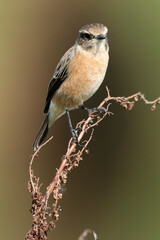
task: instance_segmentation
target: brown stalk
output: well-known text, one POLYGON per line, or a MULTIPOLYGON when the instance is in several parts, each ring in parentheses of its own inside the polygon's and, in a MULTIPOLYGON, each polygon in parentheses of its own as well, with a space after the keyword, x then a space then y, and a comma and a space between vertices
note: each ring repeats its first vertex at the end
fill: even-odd
MULTIPOLYGON (((66 154, 62 157, 62 161, 59 168, 56 173, 52 181, 48 187, 44 196, 42 194, 40 191, 39 177, 38 179, 34 174, 32 168, 33 162, 35 158, 38 154, 41 148, 45 146, 53 137, 46 141, 33 155, 30 162, 29 168, 29 172, 30 180, 28 186, 28 188, 32 195, 32 203, 31 210, 33 217, 33 223, 31 228, 24 239, 29 240, 37 239, 41 239, 47 240, 47 235, 49 230, 54 228, 59 218, 59 211, 60 207, 58 205, 59 199, 63 198, 63 194, 61 190, 63 185, 65 185, 67 181, 68 174, 73 168, 78 167, 81 160, 83 160, 83 156, 84 152, 87 153, 87 149, 88 145, 92 138, 95 126, 96 126, 108 115, 114 114, 110 112, 109 113, 109 109, 111 102, 116 102, 118 103, 127 110, 131 110, 134 106, 136 101, 142 100, 146 104, 151 105, 151 110, 155 110, 157 104, 160 104, 160 97, 152 101, 148 101, 141 92, 132 95, 127 97, 111 97, 108 87, 106 87, 107 97, 99 104, 98 108, 104 108, 108 110, 108 112, 94 112, 85 120, 83 120, 77 124, 76 128, 81 127, 81 130, 78 131, 78 140, 81 145, 79 146, 74 142, 72 141, 72 137, 69 141, 67 150, 66 154), (48 204, 48 200, 51 194, 53 194, 52 207, 49 211, 48 204), (89 133, 88 139, 83 140, 87 133, 89 133)), ((85 236, 91 231, 95 240, 96 238, 96 234, 90 230, 86 229, 78 239, 85 239, 85 236)))

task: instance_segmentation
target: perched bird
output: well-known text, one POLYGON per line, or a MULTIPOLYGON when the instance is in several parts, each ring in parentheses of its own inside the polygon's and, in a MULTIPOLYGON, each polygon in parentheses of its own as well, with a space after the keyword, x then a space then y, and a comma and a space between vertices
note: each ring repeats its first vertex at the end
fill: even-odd
POLYGON ((77 39, 75 43, 64 55, 59 62, 56 68, 52 79, 49 84, 44 111, 46 117, 36 138, 33 146, 36 151, 44 140, 49 130, 54 122, 61 116, 65 113, 67 113, 69 123, 73 138, 75 139, 77 135, 75 129, 73 129, 69 113, 70 110, 81 107, 81 108, 90 111, 82 104, 87 100, 95 93, 100 86, 104 79, 108 64, 109 58, 109 50, 107 34, 108 30, 103 24, 95 23, 86 25, 79 30, 79 34, 77 39))

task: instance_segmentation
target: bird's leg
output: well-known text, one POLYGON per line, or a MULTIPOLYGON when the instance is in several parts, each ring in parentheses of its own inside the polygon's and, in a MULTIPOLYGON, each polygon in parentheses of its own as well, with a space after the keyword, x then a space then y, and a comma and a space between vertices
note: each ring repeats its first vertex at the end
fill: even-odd
POLYGON ((89 115, 95 111, 109 113, 107 114, 111 113, 106 109, 102 107, 100 108, 95 108, 89 109, 83 105, 82 105, 78 107, 80 107, 80 108, 87 111, 89 115))
POLYGON ((69 111, 67 108, 66 111, 69 123, 70 130, 74 141, 78 144, 78 136, 76 131, 77 130, 73 128, 70 116, 69 111))

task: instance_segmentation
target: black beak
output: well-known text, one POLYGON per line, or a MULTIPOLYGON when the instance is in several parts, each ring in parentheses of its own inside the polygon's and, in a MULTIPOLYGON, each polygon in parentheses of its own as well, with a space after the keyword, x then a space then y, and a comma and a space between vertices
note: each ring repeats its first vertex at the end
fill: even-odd
POLYGON ((102 34, 100 36, 99 34, 96 38, 99 40, 107 39, 106 38, 106 36, 102 34))

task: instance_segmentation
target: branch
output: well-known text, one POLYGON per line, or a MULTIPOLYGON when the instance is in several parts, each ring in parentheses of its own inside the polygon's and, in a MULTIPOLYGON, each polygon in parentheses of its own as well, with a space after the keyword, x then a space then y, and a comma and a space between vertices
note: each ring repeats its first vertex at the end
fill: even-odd
MULTIPOLYGON (((25 237, 26 240, 40 239, 46 240, 48 231, 54 228, 59 218, 59 212, 60 208, 58 205, 59 199, 63 198, 62 188, 67 182, 68 173, 74 168, 79 166, 80 161, 83 160, 83 154, 88 152, 87 148, 92 138, 95 126, 97 126, 105 117, 114 114, 110 112, 109 113, 109 108, 112 102, 116 102, 118 103, 127 110, 131 110, 134 106, 137 101, 142 100, 146 104, 151 106, 151 110, 155 110, 157 104, 160 104, 160 97, 159 97, 153 101, 148 101, 141 92, 132 95, 127 97, 112 97, 108 88, 106 86, 107 96, 99 105, 98 108, 103 108, 108 110, 108 111, 100 111, 102 112, 95 111, 85 120, 78 123, 76 127, 77 131, 79 145, 72 141, 72 137, 69 141, 66 154, 62 157, 62 161, 60 166, 57 170, 56 174, 49 186, 47 188, 45 195, 43 196, 40 190, 39 178, 36 177, 33 172, 32 167, 34 159, 38 156, 40 149, 46 145, 53 137, 46 141, 33 155, 30 162, 29 168, 29 172, 30 180, 28 184, 28 188, 32 195, 32 201, 31 212, 33 216, 33 222, 32 227, 25 237), (49 208, 48 203, 49 198, 52 193, 53 195, 53 202, 51 208, 49 208), (85 138, 89 135, 88 139, 85 138)), ((78 239, 84 239, 88 230, 85 230, 84 235, 82 234, 78 239), (84 238, 79 238, 82 236, 84 238)), ((94 237, 96 240, 96 233, 94 237)))

